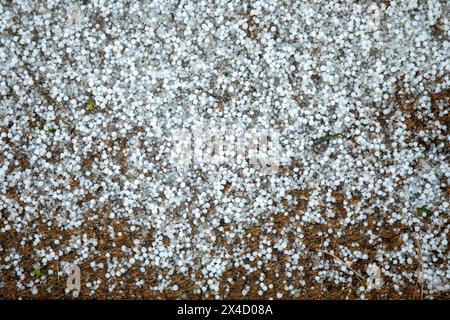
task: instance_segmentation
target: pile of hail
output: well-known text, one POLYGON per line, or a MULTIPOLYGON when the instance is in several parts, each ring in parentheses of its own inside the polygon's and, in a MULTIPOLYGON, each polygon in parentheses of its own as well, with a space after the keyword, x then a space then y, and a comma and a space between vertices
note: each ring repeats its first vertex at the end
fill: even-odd
POLYGON ((258 298, 430 298, 449 297, 449 180, 450 29, 448 0, 364 1, 201 0, 105 1, 12 0, 0 2, 0 297, 258 298))

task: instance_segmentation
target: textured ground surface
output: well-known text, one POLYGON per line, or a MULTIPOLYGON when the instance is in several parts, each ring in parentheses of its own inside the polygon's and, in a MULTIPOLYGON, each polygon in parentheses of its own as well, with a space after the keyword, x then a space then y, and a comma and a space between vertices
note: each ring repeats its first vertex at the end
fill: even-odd
MULTIPOLYGON (((449 179, 450 31, 448 1, 153 1, 147 4, 128 1, 49 1, 38 5, 33 1, 0 1, 0 13, 0 298, 98 298, 203 299, 207 298, 260 299, 402 299, 449 298, 449 179), (227 162, 188 161, 186 166, 173 162, 174 149, 182 138, 175 133, 181 128, 192 134, 201 123, 201 132, 223 128, 228 135, 268 130, 278 133, 277 171, 266 172, 264 163, 249 161, 249 155, 239 158, 235 149, 227 149, 227 162), (80 267, 80 291, 67 288, 67 270, 71 266, 80 267)), ((210 143, 198 139, 198 149, 207 156, 210 143)))

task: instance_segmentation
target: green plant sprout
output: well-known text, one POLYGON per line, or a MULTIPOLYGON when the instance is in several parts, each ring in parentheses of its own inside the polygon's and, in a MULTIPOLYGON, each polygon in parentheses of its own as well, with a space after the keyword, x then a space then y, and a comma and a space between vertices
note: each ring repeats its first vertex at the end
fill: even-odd
POLYGON ((39 268, 35 268, 33 271, 33 275, 34 273, 35 278, 40 278, 42 275, 41 267, 37 267, 39 268))
POLYGON ((421 207, 423 208, 420 208, 420 212, 424 213, 427 217, 431 215, 432 213, 430 210, 425 207, 421 207))
POLYGON ((329 141, 338 137, 342 134, 339 133, 337 134, 331 135, 327 135, 314 140, 313 145, 316 146, 325 142, 329 141))
POLYGON ((92 112, 93 110, 94 112, 95 105, 93 101, 90 101, 88 105, 88 111, 92 112))

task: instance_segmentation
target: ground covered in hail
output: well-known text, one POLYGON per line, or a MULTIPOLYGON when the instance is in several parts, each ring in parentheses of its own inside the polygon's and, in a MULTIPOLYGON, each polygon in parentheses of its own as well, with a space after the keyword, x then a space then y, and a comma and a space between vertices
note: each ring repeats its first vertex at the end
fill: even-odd
POLYGON ((190 1, 63 1, 1 0, 0 13, 0 298, 37 298, 264 299, 443 299, 450 298, 449 237, 449 167, 450 43, 449 4, 446 0, 408 1, 267 1, 190 1))

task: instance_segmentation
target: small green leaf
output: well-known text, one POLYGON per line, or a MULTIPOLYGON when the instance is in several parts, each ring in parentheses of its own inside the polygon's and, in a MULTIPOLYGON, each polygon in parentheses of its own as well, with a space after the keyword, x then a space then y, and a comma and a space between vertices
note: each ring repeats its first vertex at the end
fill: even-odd
POLYGON ((425 207, 421 207, 423 208, 420 208, 420 210, 423 214, 424 212, 427 217, 431 215, 432 213, 430 210, 425 207))
POLYGON ((341 135, 340 134, 336 134, 334 135, 327 135, 319 138, 315 140, 314 139, 313 145, 316 146, 324 142, 334 139, 341 135))
POLYGON ((313 145, 318 145, 326 141, 327 141, 329 140, 325 137, 323 137, 316 139, 315 141, 314 139, 313 145))
POLYGON ((33 271, 33 275, 34 273, 35 278, 40 278, 42 275, 41 269, 39 266, 37 269, 36 267, 33 271))
POLYGON ((90 101, 88 105, 88 111, 92 112, 93 110, 94 112, 95 105, 93 101, 90 101))
POLYGON ((56 132, 56 129, 54 128, 49 128, 48 127, 47 132, 52 133, 56 132))

